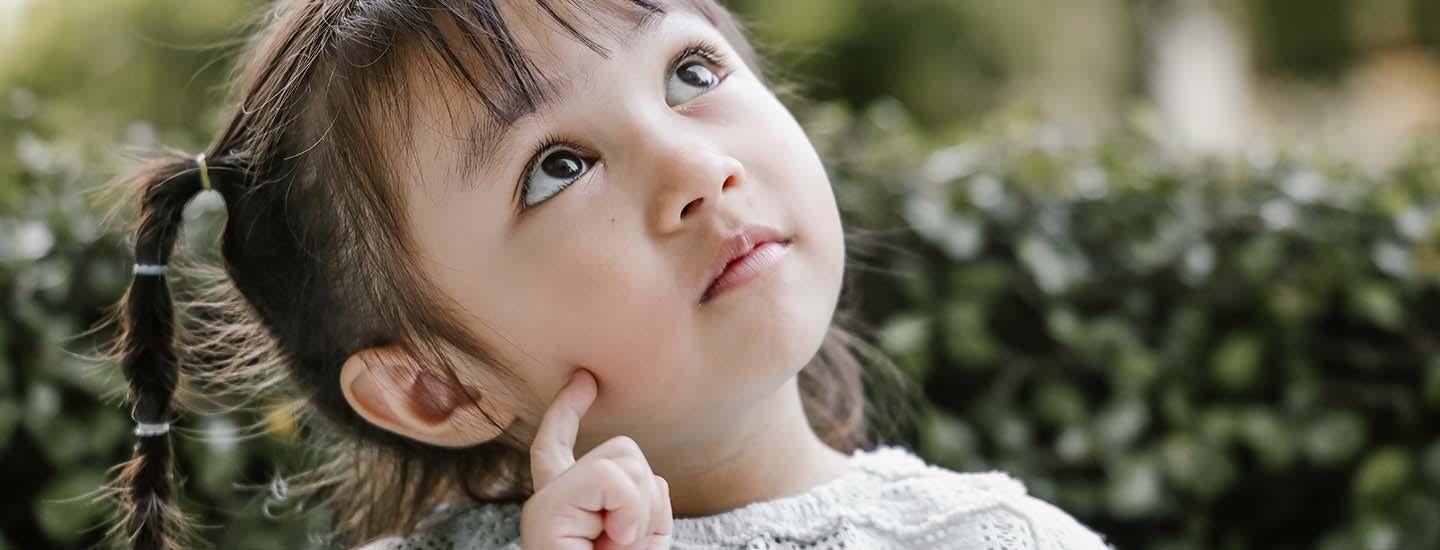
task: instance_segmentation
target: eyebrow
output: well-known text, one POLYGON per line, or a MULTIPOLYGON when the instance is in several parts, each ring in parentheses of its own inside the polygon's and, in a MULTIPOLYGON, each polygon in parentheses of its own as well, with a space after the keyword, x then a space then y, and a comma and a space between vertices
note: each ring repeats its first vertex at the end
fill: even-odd
MULTIPOLYGON (((561 101, 574 95, 579 78, 564 78, 557 79, 565 83, 560 86, 544 89, 535 97, 521 96, 521 92, 502 97, 503 102, 498 116, 471 117, 466 132, 467 142, 473 146, 475 153, 466 162, 468 169, 494 155, 506 141, 519 121, 546 110, 561 101)), ((621 37, 619 43, 621 50, 628 50, 635 42, 656 32, 660 25, 669 14, 668 10, 643 14, 633 32, 621 37)), ((589 43, 590 48, 603 58, 608 59, 610 52, 597 44, 589 43)), ((578 31, 572 30, 572 39, 578 31)))

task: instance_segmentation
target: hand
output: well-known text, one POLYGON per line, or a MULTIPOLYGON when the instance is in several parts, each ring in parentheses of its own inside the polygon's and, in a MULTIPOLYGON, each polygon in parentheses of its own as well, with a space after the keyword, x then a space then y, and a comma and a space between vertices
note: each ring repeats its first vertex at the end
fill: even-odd
POLYGON ((616 436, 596 447, 577 461, 573 456, 580 420, 596 398, 597 383, 590 372, 578 369, 565 387, 560 390, 543 417, 531 448, 531 468, 535 492, 524 504, 521 516, 521 542, 524 550, 608 550, 615 549, 664 550, 670 547, 673 520, 668 483, 652 472, 638 445, 628 436, 616 436))

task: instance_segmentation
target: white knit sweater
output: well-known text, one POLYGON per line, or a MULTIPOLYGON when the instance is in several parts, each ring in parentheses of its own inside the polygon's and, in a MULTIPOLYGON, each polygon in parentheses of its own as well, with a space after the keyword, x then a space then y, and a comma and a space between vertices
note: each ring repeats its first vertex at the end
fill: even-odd
MULTIPOLYGON (((675 519, 672 549, 819 549, 1110 550, 1101 537, 1055 506, 1028 495, 1022 483, 1002 472, 958 473, 928 464, 902 447, 883 446, 871 451, 859 450, 850 455, 851 468, 842 476, 814 487, 804 493, 756 503, 710 516, 675 519)), ((519 504, 471 504, 442 508, 427 518, 413 536, 379 539, 360 550, 519 550, 519 504)))

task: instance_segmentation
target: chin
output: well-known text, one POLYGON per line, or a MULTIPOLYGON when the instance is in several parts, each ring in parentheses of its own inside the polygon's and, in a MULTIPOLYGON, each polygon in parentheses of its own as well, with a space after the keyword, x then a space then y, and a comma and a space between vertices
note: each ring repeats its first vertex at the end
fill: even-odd
POLYGON ((804 324, 805 333, 797 336, 796 341, 800 346, 796 372, 809 363, 821 348, 832 324, 837 305, 839 289, 839 284, 837 283, 834 291, 829 293, 822 306, 818 307, 814 312, 815 318, 804 324))
POLYGON ((767 327, 779 331, 781 337, 773 338, 768 342, 771 364, 783 366, 775 373, 782 377, 775 384, 784 383, 787 378, 797 375, 818 353, 829 331, 836 310, 840 283, 837 277, 834 281, 823 279, 801 287, 791 303, 794 309, 784 319, 783 326, 771 326, 767 327))
POLYGON ((837 219, 828 223, 816 223, 817 231, 795 234, 787 264, 760 287, 734 289, 737 295, 721 297, 732 301, 717 305, 718 315, 708 318, 701 341, 704 369, 730 377, 735 397, 757 399, 769 394, 798 374, 814 357, 821 347, 833 321, 843 280, 844 246, 837 219))

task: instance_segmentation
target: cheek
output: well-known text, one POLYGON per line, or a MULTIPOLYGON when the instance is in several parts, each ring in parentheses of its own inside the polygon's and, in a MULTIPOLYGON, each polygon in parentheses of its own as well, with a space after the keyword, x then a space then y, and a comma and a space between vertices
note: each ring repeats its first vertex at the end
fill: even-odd
POLYGON ((518 332, 514 336, 536 357, 549 357, 547 368, 569 368, 579 364, 600 371, 621 370, 646 367, 645 363, 675 360, 687 324, 685 308, 676 303, 681 292, 672 276, 673 268, 648 248, 622 238, 622 231, 609 223, 610 216, 593 213, 575 225, 551 235, 537 236, 535 240, 547 244, 529 248, 530 252, 502 276, 512 281, 512 291, 496 297, 513 304, 501 325, 518 332))
POLYGON ((603 431, 607 417, 626 425, 649 406, 657 404, 656 388, 679 388, 700 367, 690 311, 677 302, 679 292, 665 275, 671 268, 632 254, 628 263, 597 255, 593 249, 556 251, 554 259, 564 265, 536 275, 524 288, 547 306, 528 315, 524 337, 533 356, 549 358, 540 368, 561 371, 554 374, 557 379, 570 369, 583 366, 594 373, 603 384, 601 400, 595 404, 589 422, 603 431))
POLYGON ((807 135, 791 114, 774 96, 762 91, 749 99, 757 108, 753 120, 762 127, 754 128, 752 135, 766 135, 768 139, 743 141, 747 166, 754 180, 766 186, 763 194, 766 200, 787 208, 787 213, 809 250, 815 254, 821 279, 816 284, 839 286, 844 260, 844 237, 833 189, 823 164, 807 135))

